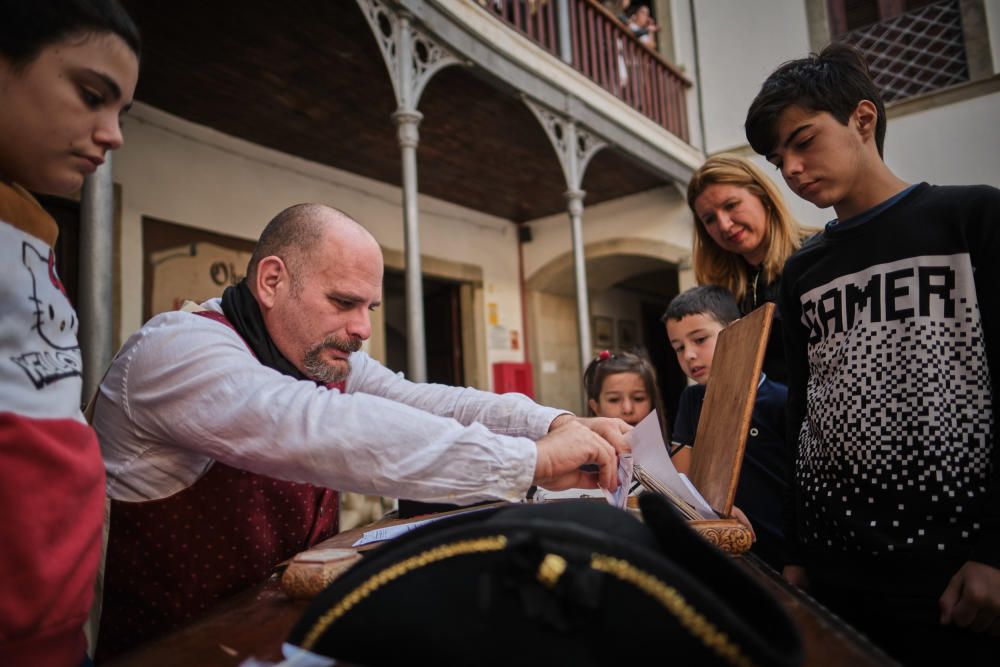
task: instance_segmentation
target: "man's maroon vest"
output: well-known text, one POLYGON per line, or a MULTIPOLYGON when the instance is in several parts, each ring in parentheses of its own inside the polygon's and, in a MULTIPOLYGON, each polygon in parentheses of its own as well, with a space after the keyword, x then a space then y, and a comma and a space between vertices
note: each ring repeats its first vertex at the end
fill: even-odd
MULTIPOLYGON (((282 481, 216 462, 191 486, 167 498, 142 502, 111 501, 110 526, 106 559, 103 603, 97 658, 102 661, 191 621, 220 601, 268 578, 277 564, 335 534, 338 529, 338 492, 305 484, 282 481)), ((208 310, 196 313, 230 326, 222 315, 208 310)), ((343 384, 330 386, 343 390, 343 384)))

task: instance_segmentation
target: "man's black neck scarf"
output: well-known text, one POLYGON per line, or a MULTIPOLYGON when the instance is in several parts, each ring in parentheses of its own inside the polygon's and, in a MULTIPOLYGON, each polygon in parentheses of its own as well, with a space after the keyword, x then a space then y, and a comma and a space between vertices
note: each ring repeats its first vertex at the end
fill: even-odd
POLYGON ((222 308, 227 319, 262 364, 299 380, 310 379, 305 376, 287 359, 281 354, 268 333, 257 301, 243 278, 237 285, 225 288, 222 298, 222 308))

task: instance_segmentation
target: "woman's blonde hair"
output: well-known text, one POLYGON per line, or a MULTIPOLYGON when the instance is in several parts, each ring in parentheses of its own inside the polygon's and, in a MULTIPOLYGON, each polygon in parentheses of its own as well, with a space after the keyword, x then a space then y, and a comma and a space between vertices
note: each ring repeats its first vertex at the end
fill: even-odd
POLYGON ((722 285, 734 294, 740 304, 749 289, 741 255, 722 249, 712 240, 696 212, 694 202, 709 186, 719 184, 733 185, 746 189, 761 201, 767 216, 767 224, 764 242, 768 248, 761 269, 761 276, 767 284, 777 279, 787 258, 798 249, 806 233, 794 220, 776 186, 760 169, 749 160, 733 154, 721 154, 710 157, 694 174, 688 184, 687 202, 694 216, 693 266, 697 283, 722 285))

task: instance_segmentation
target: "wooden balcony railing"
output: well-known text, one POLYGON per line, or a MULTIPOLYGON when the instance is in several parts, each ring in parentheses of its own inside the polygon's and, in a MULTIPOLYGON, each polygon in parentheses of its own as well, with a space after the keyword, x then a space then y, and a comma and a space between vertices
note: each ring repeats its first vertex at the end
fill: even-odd
POLYGON ((488 11, 555 56, 563 59, 604 89, 685 141, 689 140, 685 90, 692 85, 679 71, 652 49, 644 44, 624 25, 594 0, 478 0, 488 11))

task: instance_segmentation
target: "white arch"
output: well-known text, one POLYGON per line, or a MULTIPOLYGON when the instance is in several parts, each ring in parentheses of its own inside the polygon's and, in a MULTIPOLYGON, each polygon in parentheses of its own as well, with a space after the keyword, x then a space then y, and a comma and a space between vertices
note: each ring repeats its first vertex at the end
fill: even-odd
MULTIPOLYGON (((588 270, 588 291, 606 289, 626 278, 658 268, 660 261, 684 269, 690 258, 690 249, 667 242, 640 238, 616 238, 585 244, 584 255, 588 264, 601 263, 606 271, 588 270), (621 257, 629 262, 619 266, 612 262, 600 261, 621 257)), ((526 278, 525 285, 526 290, 559 293, 566 291, 564 284, 572 283, 573 261, 572 252, 566 252, 553 258, 526 278)))

